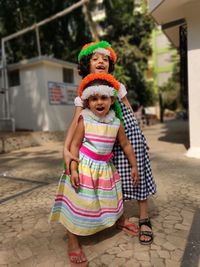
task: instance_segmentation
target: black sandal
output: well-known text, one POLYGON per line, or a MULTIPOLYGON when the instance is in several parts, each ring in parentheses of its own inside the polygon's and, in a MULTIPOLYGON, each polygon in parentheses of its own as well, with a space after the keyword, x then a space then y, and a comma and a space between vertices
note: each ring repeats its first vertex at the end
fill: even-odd
POLYGON ((145 245, 150 245, 153 241, 153 235, 152 231, 142 231, 141 228, 142 225, 148 226, 151 230, 152 228, 152 226, 149 218, 144 218, 146 219, 140 219, 139 222, 139 240, 140 244, 145 245), (141 240, 141 236, 143 235, 151 238, 149 239, 151 240, 145 241, 147 240, 141 240))

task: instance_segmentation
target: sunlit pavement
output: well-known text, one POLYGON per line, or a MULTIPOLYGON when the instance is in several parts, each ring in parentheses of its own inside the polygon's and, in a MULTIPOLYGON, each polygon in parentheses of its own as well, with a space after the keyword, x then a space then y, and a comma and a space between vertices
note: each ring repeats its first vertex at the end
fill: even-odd
MULTIPOLYGON (((154 242, 149 246, 140 245, 137 237, 132 237, 113 227, 90 237, 81 237, 80 241, 87 256, 91 267, 102 267, 106 266, 115 267, 136 267, 150 266, 161 267, 165 266, 172 267, 200 267, 199 259, 200 243, 200 160, 188 158, 184 155, 188 146, 188 127, 186 121, 169 121, 164 124, 158 124, 146 127, 144 133, 148 141, 153 171, 157 185, 157 194, 150 199, 149 204, 150 213, 154 234, 154 242)), ((23 149, 6 154, 0 154, 0 179, 1 183, 0 192, 0 267, 22 266, 27 267, 59 267, 70 266, 67 256, 67 242, 64 228, 58 224, 48 225, 48 218, 59 177, 62 171, 62 142, 49 142, 42 146, 23 149)), ((127 216, 133 221, 137 223, 138 210, 136 201, 127 202, 125 208, 127 216)))

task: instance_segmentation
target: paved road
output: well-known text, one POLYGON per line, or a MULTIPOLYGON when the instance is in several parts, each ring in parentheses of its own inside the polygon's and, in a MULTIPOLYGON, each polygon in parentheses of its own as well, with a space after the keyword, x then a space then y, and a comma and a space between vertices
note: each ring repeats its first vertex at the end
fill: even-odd
MULTIPOLYGON (((188 158, 184 155, 188 146, 188 129, 187 122, 179 121, 169 121, 169 122, 146 127, 144 132, 149 144, 153 170, 158 189, 157 195, 151 198, 149 205, 155 237, 153 245, 143 246, 139 244, 137 237, 131 237, 113 227, 93 236, 80 239, 90 263, 89 267, 145 267, 149 266, 162 267, 200 267, 199 257, 200 247, 200 160, 188 158)), ((60 225, 49 225, 47 221, 53 200, 59 176, 62 170, 62 142, 51 142, 39 147, 32 147, 0 155, 0 180, 1 184, 0 191, 0 267, 59 267, 70 266, 67 257, 67 242, 64 228, 60 225)), ((126 202, 126 212, 132 221, 137 222, 138 211, 136 201, 126 202)))

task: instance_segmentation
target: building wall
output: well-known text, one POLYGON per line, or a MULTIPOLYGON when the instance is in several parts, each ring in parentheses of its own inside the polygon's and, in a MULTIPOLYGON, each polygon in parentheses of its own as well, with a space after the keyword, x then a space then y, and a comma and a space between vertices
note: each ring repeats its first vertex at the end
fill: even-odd
MULTIPOLYGON (((62 70, 62 66, 56 68, 55 72, 55 67, 50 65, 45 67, 44 74, 45 80, 45 84, 46 98, 45 96, 46 102, 47 112, 46 119, 48 127, 48 130, 65 130, 67 126, 68 127, 73 115, 74 111, 74 104, 62 105, 52 105, 49 103, 48 88, 48 82, 63 82, 62 70)), ((81 81, 81 79, 76 70, 74 68, 74 84, 78 86, 81 81)))
POLYGON ((186 15, 188 30, 188 73, 189 101, 189 105, 190 137, 190 148, 187 153, 187 155, 193 157, 200 158, 200 103, 199 98, 200 100, 200 76, 199 72, 200 68, 200 37, 199 33, 200 23, 200 19, 199 12, 200 4, 197 6, 188 6, 186 15))
MULTIPOLYGON (((199 17, 200 4, 199 0, 171 1, 164 0, 160 6, 158 0, 150 0, 150 9, 155 20, 161 25, 181 19, 184 19, 187 25, 187 53, 188 75, 188 85, 189 107, 189 131, 190 147, 186 154, 187 156, 200 159, 200 125, 199 121, 200 109, 200 77, 199 73, 200 65, 200 37, 199 33, 200 23, 200 15, 199 17), (152 10, 156 7, 155 11, 152 10)), ((178 30, 180 25, 177 25, 177 27, 173 26, 172 29, 168 28, 165 31, 172 41, 174 45, 179 46, 180 39, 178 30)))
MULTIPOLYGON (((10 88, 10 98, 11 114, 15 119, 16 125, 16 129, 26 130, 43 131, 48 131, 65 130, 68 126, 72 118, 74 108, 74 104, 59 104, 55 105, 50 103, 49 99, 49 95, 48 82, 54 82, 63 83, 63 75, 62 70, 64 66, 56 64, 56 65, 45 63, 28 67, 24 67, 20 71, 20 86, 10 88)), ((81 80, 78 74, 76 69, 74 67, 74 84, 78 86, 81 80)))
POLYGON ((17 129, 35 130, 39 130, 39 124, 40 118, 44 112, 44 101, 45 97, 44 84, 44 70, 41 64, 38 68, 32 67, 28 67, 24 69, 20 70, 20 86, 11 87, 9 88, 10 92, 10 100, 11 114, 15 119, 17 129))
POLYGON ((175 61, 175 56, 177 55, 177 51, 171 47, 170 43, 166 36, 162 33, 161 29, 157 28, 159 29, 154 30, 152 37, 153 54, 152 65, 154 76, 154 86, 156 91, 158 91, 159 87, 164 85, 172 75, 173 68, 175 61))

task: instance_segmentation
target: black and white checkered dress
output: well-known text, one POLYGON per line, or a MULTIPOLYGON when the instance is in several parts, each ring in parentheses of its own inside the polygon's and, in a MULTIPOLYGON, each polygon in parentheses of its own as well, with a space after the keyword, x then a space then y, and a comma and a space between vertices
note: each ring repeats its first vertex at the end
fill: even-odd
POLYGON ((144 136, 132 111, 123 103, 119 101, 121 105, 122 110, 125 129, 125 132, 130 142, 133 146, 137 160, 138 169, 140 177, 140 182, 138 186, 133 186, 131 174, 131 168, 129 162, 120 146, 116 143, 113 150, 114 154, 113 162, 117 169, 120 175, 122 180, 122 184, 123 196, 124 200, 129 200, 133 199, 140 200, 145 200, 150 195, 156 193, 156 187, 152 173, 148 151, 148 147, 144 136))

